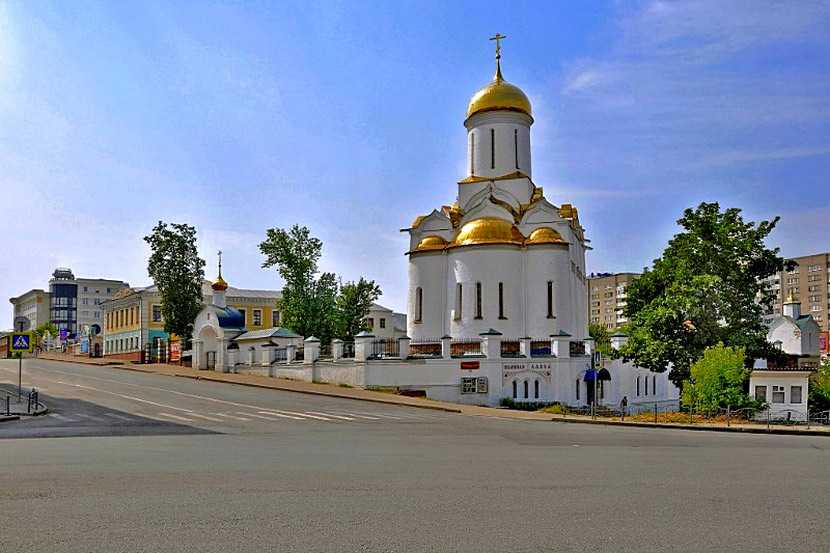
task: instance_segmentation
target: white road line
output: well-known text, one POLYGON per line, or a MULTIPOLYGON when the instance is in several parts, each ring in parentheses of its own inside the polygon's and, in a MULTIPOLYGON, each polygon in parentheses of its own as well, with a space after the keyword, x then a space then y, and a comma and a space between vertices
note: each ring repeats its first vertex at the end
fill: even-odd
POLYGON ((338 419, 352 421, 357 420, 353 417, 345 416, 341 415, 319 412, 306 412, 315 415, 320 415, 326 417, 333 417, 338 419))
POLYGON ((375 416, 381 418, 390 418, 396 420, 402 420, 402 417, 391 415, 379 413, 372 413, 372 416, 375 416))
POLYGON ((79 388, 86 389, 112 395, 134 401, 174 410, 192 414, 192 410, 169 405, 155 402, 136 397, 103 390, 89 386, 86 386, 78 384, 68 384, 61 381, 55 381, 61 384, 65 384, 79 388))
POLYGON ((134 419, 129 418, 129 417, 113 413, 104 413, 105 416, 125 421, 131 421, 134 419))
POLYGON ((363 415, 349 412, 341 412, 345 415, 362 419, 371 420, 380 420, 380 417, 363 415))
POLYGON ((66 422, 77 422, 77 420, 75 419, 64 416, 57 413, 50 413, 49 417, 50 416, 66 422))
POLYGON ((274 410, 262 411, 258 411, 261 413, 266 413, 268 414, 286 416, 296 418, 300 417, 303 418, 308 418, 330 422, 334 422, 334 419, 308 413, 304 412, 294 412, 290 411, 280 410, 272 409, 274 410))
POLYGON ((200 418, 216 422, 223 422, 222 419, 217 418, 199 414, 194 412, 190 412, 189 416, 200 418))
POLYGON ((238 413, 249 417, 253 417, 257 418, 274 422, 280 420, 272 417, 268 417, 251 413, 248 413, 240 412, 238 413))
POLYGON ((80 413, 74 413, 73 416, 97 421, 101 421, 100 417, 96 417, 91 415, 80 413))
POLYGON ((158 413, 159 416, 166 417, 187 422, 193 422, 193 420, 189 418, 183 417, 180 416, 167 413, 158 413))
POLYGON ((306 420, 302 417, 295 416, 271 411, 258 411, 258 413, 263 414, 270 415, 275 417, 292 419, 297 420, 306 420))
POLYGON ((236 420, 245 421, 251 421, 249 420, 251 419, 242 417, 226 414, 228 413, 212 413, 215 415, 220 417, 224 417, 236 420))

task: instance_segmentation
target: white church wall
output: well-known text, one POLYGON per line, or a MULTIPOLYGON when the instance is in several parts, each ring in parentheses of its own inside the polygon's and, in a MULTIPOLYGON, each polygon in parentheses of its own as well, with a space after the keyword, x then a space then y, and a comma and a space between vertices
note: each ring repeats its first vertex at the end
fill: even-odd
POLYGON ((420 253, 411 257, 409 265, 409 289, 407 321, 408 331, 408 336, 414 339, 421 338, 439 338, 447 332, 444 323, 447 258, 445 253, 441 251, 420 253), (423 304, 422 309, 422 319, 418 323, 416 305, 416 291, 418 287, 422 289, 423 304))
POLYGON ((527 263, 527 298, 528 320, 527 335, 535 339, 546 338, 562 329, 575 336, 576 329, 567 327, 567 322, 573 320, 576 307, 573 299, 579 292, 570 290, 570 264, 567 246, 546 245, 528 247, 526 251, 527 263), (554 319, 549 319, 547 311, 547 281, 553 281, 553 311, 554 319))
POLYGON ((487 112, 476 114, 465 123, 468 129, 468 146, 467 165, 468 171, 472 167, 472 174, 479 176, 501 176, 519 170, 531 177, 530 116, 516 112, 501 111, 497 112, 487 112), (495 165, 493 168, 491 130, 495 131, 495 165), (518 169, 516 165, 516 147, 513 136, 518 136, 518 169))
POLYGON ((768 342, 772 343, 781 342, 781 348, 783 352, 793 355, 802 355, 802 339, 801 332, 796 324, 787 318, 781 317, 774 322, 767 335, 768 342))

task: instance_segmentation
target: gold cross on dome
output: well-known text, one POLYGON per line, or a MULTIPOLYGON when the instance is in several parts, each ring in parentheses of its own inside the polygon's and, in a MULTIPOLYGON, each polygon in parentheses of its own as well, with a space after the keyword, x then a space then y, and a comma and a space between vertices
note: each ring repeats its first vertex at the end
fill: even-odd
POLYGON ((222 262, 221 260, 222 256, 222 252, 220 249, 218 252, 218 258, 219 274, 221 277, 221 272, 222 262))
POLYGON ((496 33, 494 36, 489 38, 489 40, 495 40, 496 42, 496 58, 499 59, 500 57, 501 48, 500 41, 508 37, 505 35, 501 35, 500 33, 496 33))

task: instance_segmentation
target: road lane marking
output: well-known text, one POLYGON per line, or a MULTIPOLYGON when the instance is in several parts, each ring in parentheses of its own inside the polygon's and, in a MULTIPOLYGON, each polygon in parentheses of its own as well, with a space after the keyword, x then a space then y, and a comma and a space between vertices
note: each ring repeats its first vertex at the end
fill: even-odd
POLYGON ((253 417, 257 418, 274 422, 280 420, 272 417, 268 417, 251 413, 248 413, 240 412, 238 413, 249 417, 253 417))
POLYGON ((126 399, 165 408, 188 413, 192 413, 192 410, 155 402, 132 396, 113 392, 79 384, 68 384, 61 381, 56 381, 61 384, 65 384, 79 388, 112 395, 126 399))
POLYGON ((236 420, 243 421, 249 421, 252 419, 231 415, 230 415, 226 413, 212 413, 215 415, 220 417, 224 417, 236 420))
POLYGON ((125 421, 131 421, 134 420, 130 418, 125 416, 113 413, 104 413, 105 416, 125 421))
POLYGON ((270 411, 258 411, 258 413, 263 414, 269 415, 281 418, 285 418, 297 420, 306 420, 302 417, 300 417, 281 413, 270 411))
POLYGON ((353 417, 369 420, 380 420, 380 417, 370 416, 348 412, 343 412, 343 414, 353 417))
POLYGON ((313 415, 318 415, 326 417, 331 417, 343 420, 353 421, 356 420, 354 417, 345 416, 341 415, 327 413, 321 412, 306 412, 313 415))
POLYGON ((175 415, 167 413, 158 413, 159 416, 171 418, 177 420, 188 422, 194 422, 193 419, 188 418, 175 415))
POLYGON ((77 422, 77 420, 57 413, 50 413, 49 417, 50 416, 66 422, 77 422))
POLYGON ((100 417, 97 417, 90 415, 82 413, 74 413, 73 416, 96 421, 101 423, 101 421, 100 417))
POLYGON ((194 412, 190 412, 189 416, 200 418, 216 422, 225 422, 221 419, 217 418, 199 414, 194 412))

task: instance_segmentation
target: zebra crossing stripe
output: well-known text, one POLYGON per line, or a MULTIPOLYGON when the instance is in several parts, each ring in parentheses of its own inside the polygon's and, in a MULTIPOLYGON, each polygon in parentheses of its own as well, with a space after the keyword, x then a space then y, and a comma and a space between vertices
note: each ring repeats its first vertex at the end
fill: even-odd
POLYGON ((188 418, 175 415, 167 413, 158 413, 159 416, 170 418, 187 422, 193 422, 193 420, 188 418))
POLYGON ((51 413, 49 416, 56 418, 62 421, 69 422, 77 422, 76 419, 75 419, 61 415, 57 413, 51 413))
POLYGON ((130 421, 134 420, 129 417, 121 415, 114 413, 104 413, 105 416, 125 421, 130 421))
POLYGON ((323 416, 308 413, 304 412, 303 413, 297 412, 288 411, 280 410, 274 410, 272 411, 258 411, 261 413, 266 413, 276 415, 280 415, 287 416, 295 418, 308 418, 330 422, 334 422, 334 419, 323 416))
POLYGON ((244 415, 249 417, 253 417, 274 422, 280 420, 277 418, 264 416, 252 413, 239 412, 239 414, 244 415))
POLYGON ((349 416, 367 420, 380 420, 380 417, 372 416, 365 415, 347 412, 343 412, 344 415, 348 415, 349 416))
POLYGON ((231 419, 243 421, 248 421, 252 420, 248 418, 231 415, 224 413, 214 413, 214 415, 221 417, 229 418, 231 419))
POLYGON ((273 417, 286 418, 296 420, 306 420, 302 417, 286 414, 280 412, 266 411, 258 411, 259 413, 272 416, 273 417))

